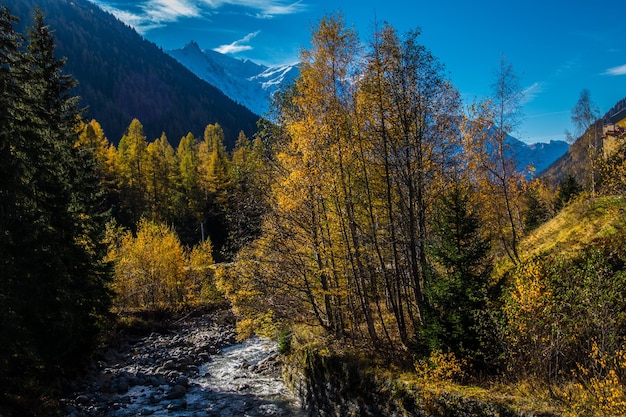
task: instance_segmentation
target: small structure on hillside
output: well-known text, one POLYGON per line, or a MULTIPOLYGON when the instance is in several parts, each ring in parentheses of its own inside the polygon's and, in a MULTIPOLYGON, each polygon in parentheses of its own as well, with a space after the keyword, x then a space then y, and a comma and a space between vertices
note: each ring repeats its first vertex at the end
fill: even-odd
POLYGON ((603 126, 603 150, 605 158, 608 157, 618 150, 622 143, 626 138, 626 107, 613 115, 606 120, 603 126))

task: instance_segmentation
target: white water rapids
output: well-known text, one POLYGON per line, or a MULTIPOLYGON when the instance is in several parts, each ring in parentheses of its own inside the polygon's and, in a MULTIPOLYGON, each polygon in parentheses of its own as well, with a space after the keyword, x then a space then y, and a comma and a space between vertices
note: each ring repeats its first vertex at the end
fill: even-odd
POLYGON ((158 401, 167 390, 162 387, 135 386, 128 391, 130 403, 109 415, 118 417, 142 415, 163 416, 218 416, 222 417, 239 416, 295 416, 302 415, 297 400, 285 385, 279 375, 263 372, 258 365, 275 357, 276 351, 276 343, 256 337, 239 344, 224 348, 221 354, 213 356, 210 361, 200 366, 198 376, 190 378, 186 394, 182 398, 169 401, 158 401))
POLYGON ((222 417, 305 416, 298 399, 286 386, 282 380, 276 342, 256 337, 249 339, 244 342, 219 349, 216 344, 229 335, 231 330, 205 319, 194 319, 174 331, 164 334, 152 334, 129 345, 126 353, 114 354, 110 361, 101 362, 99 372, 87 379, 80 389, 65 401, 66 417, 104 416, 109 417, 151 416, 162 417, 222 417))

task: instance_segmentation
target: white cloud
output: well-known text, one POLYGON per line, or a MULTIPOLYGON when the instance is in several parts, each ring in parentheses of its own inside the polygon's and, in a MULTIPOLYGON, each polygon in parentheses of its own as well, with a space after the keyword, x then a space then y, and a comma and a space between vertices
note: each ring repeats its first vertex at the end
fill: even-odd
POLYGON ((626 64, 624 65, 618 66, 607 69, 606 71, 601 74, 605 75, 618 76, 622 75, 626 75, 626 64))
POLYGON ((526 104, 532 101, 539 95, 545 91, 545 83, 541 82, 536 82, 531 85, 522 91, 523 95, 523 103, 521 104, 526 104))
POLYGON ((222 45, 214 49, 214 51, 224 54, 232 54, 253 49, 252 46, 246 44, 260 33, 260 31, 250 33, 241 39, 240 39, 230 44, 222 45))
POLYGON ((200 16, 201 10, 188 0, 149 0, 136 4, 139 8, 140 12, 134 12, 117 8, 106 0, 91 0, 104 10, 112 14, 121 21, 134 28, 138 33, 143 34, 152 29, 165 26, 168 23, 176 22, 179 18, 200 16))
POLYGON ((286 15, 295 14, 306 10, 307 6, 301 0, 291 3, 286 2, 282 0, 203 0, 204 3, 213 9, 218 9, 226 5, 236 6, 251 9, 257 12, 252 15, 262 18, 269 18, 278 15, 286 15))
MULTIPOLYGON (((165 26, 169 23, 175 22, 182 18, 189 18, 216 13, 224 6, 235 6, 250 10, 249 15, 259 18, 272 18, 278 15, 287 15, 299 13, 306 10, 307 6, 300 0, 293 2, 287 2, 283 0, 145 0, 135 3, 136 9, 131 12, 128 8, 122 9, 111 0, 90 0, 112 14, 120 20, 136 29, 142 35, 152 29, 165 26)), ((239 46, 240 50, 252 49, 249 47, 239 46)), ((223 45, 221 48, 229 45, 223 45)))
POLYGON ((173 22, 182 17, 196 17, 200 15, 200 10, 193 4, 185 0, 152 0, 145 2, 142 6, 142 8, 149 19, 155 22, 173 22))

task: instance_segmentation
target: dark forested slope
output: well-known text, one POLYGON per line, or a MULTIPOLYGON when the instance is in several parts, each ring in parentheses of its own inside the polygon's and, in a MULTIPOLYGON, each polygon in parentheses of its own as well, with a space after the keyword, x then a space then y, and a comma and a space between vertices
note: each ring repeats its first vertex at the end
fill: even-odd
POLYGON ((205 126, 210 123, 220 123, 225 133, 227 146, 232 146, 240 130, 249 135, 255 132, 258 116, 228 98, 216 88, 198 78, 154 44, 144 39, 134 30, 86 0, 1 0, 20 20, 20 32, 26 25, 31 25, 33 10, 38 6, 42 9, 56 38, 58 56, 67 58, 66 70, 80 82, 74 93, 82 97, 82 105, 88 106, 88 117, 97 119, 102 125, 111 142, 117 143, 133 118, 139 119, 149 140, 153 140, 163 132, 167 134, 169 141, 175 146, 183 135, 190 131, 197 136, 201 136, 205 126))

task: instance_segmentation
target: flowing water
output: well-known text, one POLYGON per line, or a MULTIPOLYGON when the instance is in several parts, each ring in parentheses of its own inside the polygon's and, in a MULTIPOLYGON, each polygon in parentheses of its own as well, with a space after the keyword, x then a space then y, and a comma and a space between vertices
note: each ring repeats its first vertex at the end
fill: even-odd
POLYGON ((274 369, 263 369, 262 365, 276 358, 276 344, 260 338, 251 338, 242 343, 223 349, 222 354, 213 356, 211 361, 201 365, 197 376, 188 379, 185 395, 176 399, 168 398, 173 389, 168 386, 149 387, 141 386, 134 387, 126 394, 132 399, 126 407, 112 412, 110 416, 127 416, 142 415, 165 416, 295 416, 299 415, 299 407, 297 399, 292 395, 274 369))
POLYGON ((281 366, 276 343, 266 339, 255 337, 238 344, 216 347, 216 340, 223 341, 225 329, 212 323, 193 320, 170 334, 151 335, 128 345, 128 353, 111 354, 107 363, 100 365, 97 375, 90 377, 81 389, 65 401, 66 417, 94 416, 121 417, 139 416, 200 417, 219 416, 223 417, 304 416, 299 401, 284 384, 280 371, 281 366))

